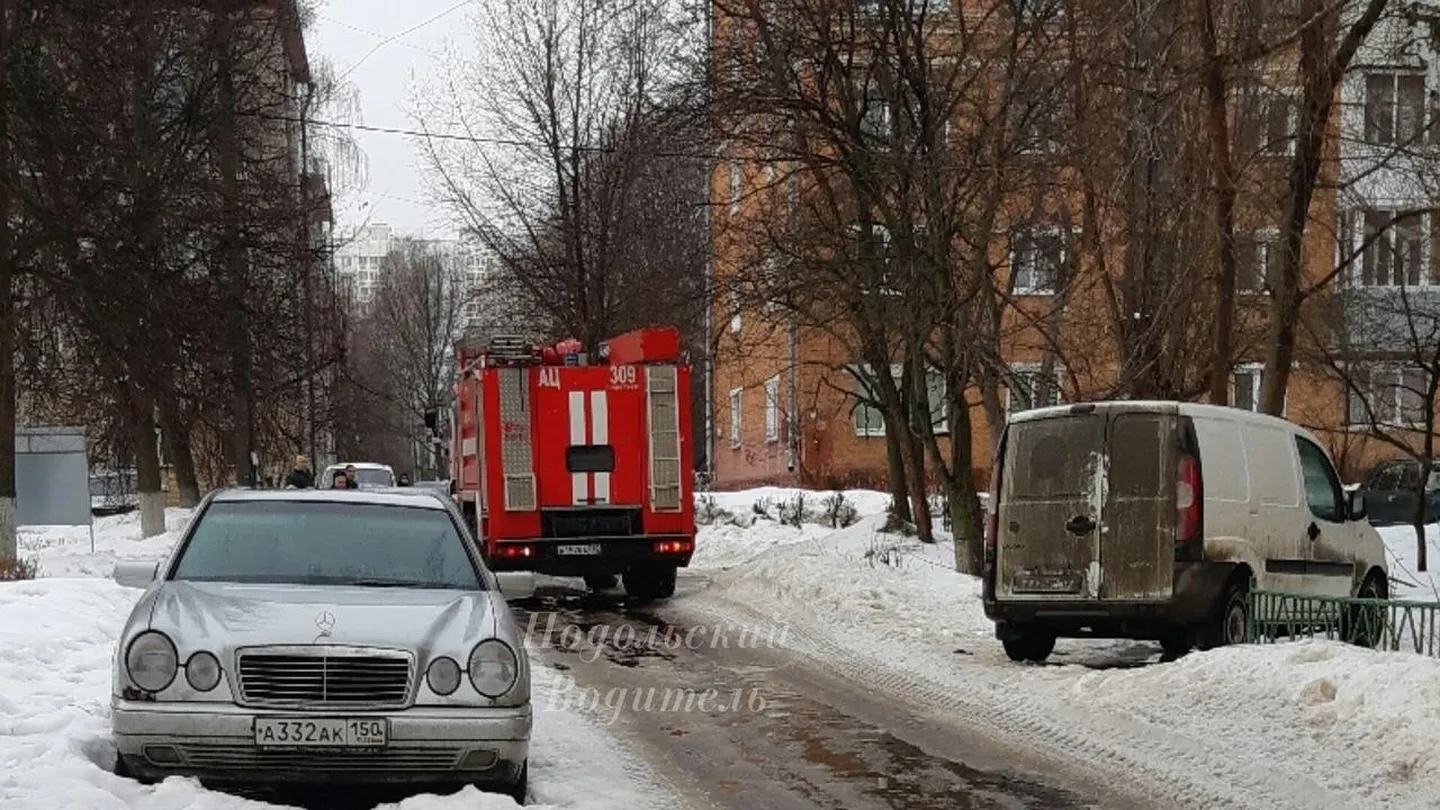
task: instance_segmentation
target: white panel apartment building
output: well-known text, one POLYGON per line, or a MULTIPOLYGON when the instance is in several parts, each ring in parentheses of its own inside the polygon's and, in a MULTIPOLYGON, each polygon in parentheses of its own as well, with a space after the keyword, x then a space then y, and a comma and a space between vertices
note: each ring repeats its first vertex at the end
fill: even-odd
POLYGON ((1371 413, 1381 423, 1396 424, 1408 421, 1423 385, 1423 371, 1415 359, 1418 343, 1440 340, 1440 216, 1428 210, 1440 203, 1440 103, 1440 68, 1430 25, 1440 22, 1440 3, 1402 3, 1383 21, 1356 56, 1341 89, 1341 183, 1336 258, 1342 269, 1339 279, 1340 352, 1354 364, 1356 388, 1347 398, 1346 423, 1362 427, 1371 413))
MULTIPOLYGON (((400 238, 387 223, 372 223, 359 229, 354 236, 335 250, 336 271, 342 291, 354 302, 363 305, 372 300, 378 287, 383 260, 397 244, 400 238)), ((446 240, 438 239, 422 241, 463 271, 467 288, 473 291, 481 289, 493 267, 493 260, 489 254, 471 241, 460 239, 446 240)), ((472 301, 467 308, 467 319, 472 320, 478 317, 479 301, 472 301)))

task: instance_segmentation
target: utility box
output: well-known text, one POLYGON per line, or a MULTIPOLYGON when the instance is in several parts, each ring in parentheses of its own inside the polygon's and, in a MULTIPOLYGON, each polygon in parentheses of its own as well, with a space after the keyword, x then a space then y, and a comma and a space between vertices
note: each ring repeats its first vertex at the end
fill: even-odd
POLYGON ((90 480, 86 431, 84 427, 43 427, 39 428, 17 428, 15 441, 16 505, 16 525, 25 526, 43 525, 90 526, 92 522, 90 480))

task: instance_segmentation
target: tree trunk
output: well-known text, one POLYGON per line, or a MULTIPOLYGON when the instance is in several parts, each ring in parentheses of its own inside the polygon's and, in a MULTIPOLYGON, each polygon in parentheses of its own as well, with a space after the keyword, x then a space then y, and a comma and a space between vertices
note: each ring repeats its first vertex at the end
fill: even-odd
POLYGON ((1388 0, 1369 0, 1363 12, 1351 23, 1341 44, 1331 55, 1338 12, 1324 0, 1308 0, 1301 5, 1301 18, 1315 18, 1320 21, 1302 28, 1299 45, 1299 76, 1303 88, 1297 126, 1295 153, 1291 163, 1291 181, 1285 201, 1279 239, 1282 251, 1271 303, 1265 362, 1261 383, 1260 412, 1283 417, 1289 379, 1296 355, 1296 339, 1301 313, 1302 248, 1312 200, 1319 183, 1322 153, 1336 89, 1357 51, 1387 9, 1388 0))
POLYGON ((253 353, 246 314, 248 294, 246 258, 240 228, 239 174, 241 158, 236 129, 238 97, 235 85, 235 67, 231 54, 234 47, 232 10, 226 4, 217 17, 217 46, 220 56, 217 70, 219 114, 215 131, 220 183, 223 197, 221 230, 223 271, 229 304, 226 332, 230 347, 230 367, 233 389, 230 408, 232 422, 231 453, 237 486, 255 485, 250 453, 254 450, 254 412, 253 353))
POLYGON ((972 442, 955 438, 971 436, 971 420, 969 407, 951 407, 950 412, 952 474, 947 493, 947 501, 952 527, 956 570, 976 577, 983 573, 984 538, 982 514, 972 472, 974 458, 972 442))
MULTIPOLYGON (((11 210, 9 192, 12 171, 9 159, 8 117, 9 103, 5 80, 0 77, 0 563, 18 558, 16 523, 15 436, 16 428, 16 379, 14 361, 17 338, 16 331, 14 254, 10 229, 11 210)), ((0 68, 8 76, 8 55, 11 10, 9 0, 0 0, 0 68)))
POLYGON ((1232 166, 1227 108, 1227 86, 1218 50, 1214 0, 1203 0, 1201 27, 1206 58, 1205 85, 1208 104, 1207 121, 1216 175, 1215 180, 1214 201, 1219 253, 1219 273, 1216 292, 1216 306, 1210 375, 1210 399, 1213 404, 1226 405, 1230 404, 1230 381, 1234 349, 1234 330, 1237 278, 1237 262, 1234 240, 1237 189, 1232 166))
POLYGON ((909 502, 909 492, 905 467, 899 444, 901 438, 888 429, 885 434, 887 455, 888 485, 892 500, 895 517, 908 523, 914 522, 909 502))
POLYGON ((189 434, 185 428, 179 414, 178 404, 174 402, 172 397, 166 396, 161 405, 162 430, 165 443, 168 448, 179 494, 180 507, 185 508, 192 508, 198 505, 200 498, 200 491, 189 434))
POLYGON ((131 415, 127 421, 130 428, 132 449, 135 456, 136 470, 136 486, 139 497, 142 538, 148 538, 165 533, 165 496, 162 490, 161 467, 158 452, 153 400, 133 382, 133 372, 128 388, 131 415))

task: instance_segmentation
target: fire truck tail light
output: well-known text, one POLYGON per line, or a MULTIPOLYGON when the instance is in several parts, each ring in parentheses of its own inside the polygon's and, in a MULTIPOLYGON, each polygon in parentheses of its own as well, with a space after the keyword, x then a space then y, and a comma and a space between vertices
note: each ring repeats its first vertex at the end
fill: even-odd
POLYGON ((687 540, 674 540, 672 541, 658 541, 653 544, 653 549, 655 553, 664 554, 678 554, 693 551, 694 545, 693 541, 687 540))
POLYGON ((535 556, 535 550, 533 546, 524 544, 502 544, 497 546, 496 551, 497 556, 503 558, 527 558, 535 556))

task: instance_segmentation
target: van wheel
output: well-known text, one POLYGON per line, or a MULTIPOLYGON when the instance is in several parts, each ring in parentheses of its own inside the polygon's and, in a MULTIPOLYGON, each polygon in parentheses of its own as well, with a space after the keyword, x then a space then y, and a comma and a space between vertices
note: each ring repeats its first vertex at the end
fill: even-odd
MULTIPOLYGON (((1352 606, 1342 614, 1341 638, 1348 643, 1368 648, 1374 648, 1381 642, 1385 629, 1387 613, 1383 606, 1352 606)), ((1385 582, 1372 572, 1365 580, 1355 594, 1355 598, 1383 600, 1387 598, 1387 588, 1385 582)))
POLYGON ((1164 658, 1174 660, 1190 652, 1194 644, 1194 636, 1189 630, 1178 628, 1164 632, 1159 639, 1164 658))
POLYGON ((1203 651, 1223 646, 1244 643, 1248 624, 1248 584, 1238 583, 1228 587, 1224 597, 1217 606, 1217 610, 1206 625, 1202 627, 1197 635, 1197 647, 1203 651))
POLYGON ((1039 663, 1045 661, 1053 651, 1056 641, 1056 637, 1048 634, 1037 634, 1027 633, 1002 640, 1002 644, 1008 657, 1013 661, 1019 662, 1028 661, 1039 663))

